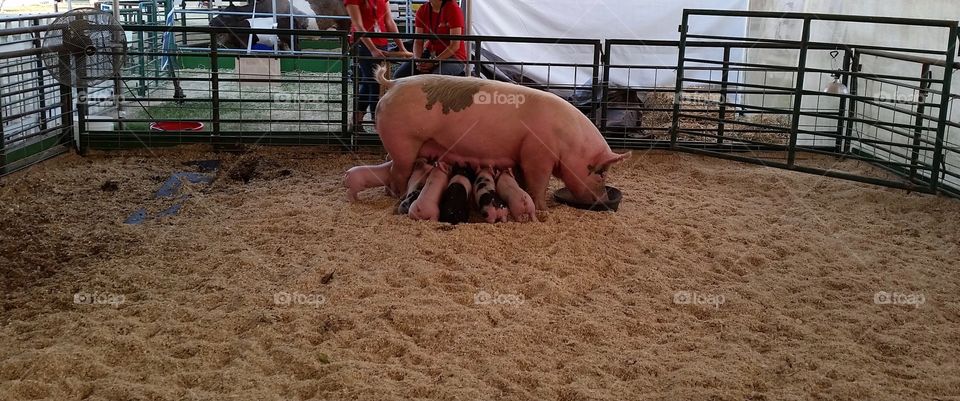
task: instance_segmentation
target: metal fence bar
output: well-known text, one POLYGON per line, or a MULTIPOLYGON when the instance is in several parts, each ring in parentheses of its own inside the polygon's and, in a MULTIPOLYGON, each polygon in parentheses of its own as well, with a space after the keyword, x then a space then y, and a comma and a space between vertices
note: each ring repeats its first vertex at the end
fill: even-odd
POLYGON ((216 144, 221 145, 220 138, 221 131, 220 110, 219 64, 219 56, 218 47, 216 43, 216 34, 210 34, 210 41, 211 83, 211 115, 213 131, 212 134, 216 144))
POLYGON ((931 172, 930 187, 933 192, 938 191, 940 184, 941 163, 944 161, 944 153, 943 148, 946 132, 946 125, 942 123, 950 119, 949 111, 951 96, 949 96, 952 86, 953 73, 955 69, 955 61, 957 54, 958 33, 960 33, 960 27, 954 23, 950 28, 942 86, 943 90, 947 95, 941 95, 941 103, 938 128, 937 127, 935 150, 933 160, 933 171, 931 172))
MULTIPOLYGON (((43 89, 45 88, 43 74, 43 64, 42 57, 39 53, 36 57, 36 68, 40 70, 37 74, 37 83, 39 99, 39 107, 42 111, 46 109, 46 98, 43 94, 43 89)), ((40 113, 40 129, 42 131, 47 129, 47 120, 46 116, 47 114, 45 111, 40 113)), ((38 48, 41 47, 41 38, 39 32, 34 33, 34 46, 38 48)), ((34 18, 31 23, 35 26, 39 26, 40 22, 39 19, 34 18)))
MULTIPOLYGON (((847 103, 848 99, 845 97, 841 97, 840 100, 837 124, 837 138, 836 138, 834 151, 838 153, 842 152, 843 139, 849 135, 849 131, 845 131, 847 112, 847 103)), ((845 49, 843 58, 842 71, 850 71, 851 61, 852 56, 851 51, 845 49)), ((841 74, 842 83, 849 88, 851 75, 847 74, 841 74)))
POLYGON ((607 133, 608 122, 609 92, 610 91, 609 84, 611 69, 610 65, 611 55, 611 48, 612 44, 608 41, 605 41, 602 53, 602 58, 601 62, 602 66, 601 93, 600 111, 599 122, 598 126, 601 133, 607 133))
POLYGON ((805 80, 805 72, 807 60, 808 49, 805 44, 810 38, 811 32, 811 23, 812 21, 810 17, 804 19, 801 37, 804 44, 800 49, 796 80, 795 82, 796 88, 794 95, 793 116, 791 124, 787 164, 792 167, 795 163, 796 157, 796 149, 798 138, 798 133, 800 122, 805 80))
POLYGON ((685 51, 687 47, 687 38, 689 26, 689 20, 690 10, 685 9, 682 18, 679 28, 680 37, 678 53, 677 74, 675 92, 673 103, 674 107, 673 114, 673 118, 670 136, 670 148, 676 148, 680 127, 681 99, 683 91, 685 51))
MULTIPOLYGON (((857 98, 852 96, 849 100, 849 115, 851 118, 846 119, 846 126, 845 131, 847 135, 843 140, 842 150, 841 154, 849 154, 851 150, 852 140, 854 133, 853 129, 854 123, 853 117, 856 116, 857 110, 857 98)), ((853 53, 850 70, 857 72, 862 71, 861 58, 862 53, 858 50, 854 50, 853 53)), ((849 81, 851 82, 849 88, 851 93, 858 93, 858 85, 859 79, 855 78, 849 81)))
POLYGON ((0 175, 3 175, 7 173, 6 150, 6 134, 3 122, 6 121, 4 117, 4 113, 3 96, 0 96, 0 175))
POLYGON ((720 121, 717 127, 717 143, 719 144, 723 143, 726 125, 724 121, 726 117, 728 91, 730 59, 731 55, 731 47, 723 47, 723 69, 721 74, 720 103, 718 113, 720 121))
MULTIPOLYGON (((599 109, 599 104, 602 100, 599 95, 603 86, 600 78, 602 73, 602 60, 603 48, 601 43, 599 42, 593 44, 594 50, 592 72, 592 81, 590 107, 590 114, 594 121, 594 124, 599 126, 601 125, 599 109)), ((574 82, 574 86, 576 86, 577 82, 574 82)))
MULTIPOLYGON (((918 99, 919 103, 916 110, 915 123, 917 127, 914 131, 913 144, 915 147, 920 145, 923 132, 923 124, 925 120, 924 116, 925 112, 924 104, 928 94, 927 90, 932 84, 928 82, 921 82, 921 89, 918 94, 918 99)), ((911 153, 911 166, 909 176, 910 181, 916 180, 917 166, 919 159, 920 149, 914 148, 911 153)), ((926 77, 931 75, 931 65, 927 63, 923 63, 921 69, 921 77, 926 77)))
POLYGON ((340 100, 341 110, 341 139, 348 139, 342 137, 350 134, 350 128, 349 123, 351 118, 349 104, 350 104, 349 93, 349 84, 347 79, 350 69, 350 47, 346 36, 342 36, 340 43, 341 50, 340 67, 341 77, 340 81, 341 87, 341 96, 340 100))

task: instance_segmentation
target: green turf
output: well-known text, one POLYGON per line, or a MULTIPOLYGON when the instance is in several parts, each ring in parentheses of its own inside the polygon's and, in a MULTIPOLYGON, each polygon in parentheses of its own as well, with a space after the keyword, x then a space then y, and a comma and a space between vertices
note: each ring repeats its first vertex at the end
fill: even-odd
MULTIPOLYGON (((208 101, 188 101, 180 105, 172 103, 160 105, 148 106, 138 112, 133 113, 128 118, 135 119, 170 120, 183 121, 209 121, 213 119, 212 103, 208 101)), ((221 119, 236 119, 241 118, 241 103, 221 103, 219 109, 221 119)), ((125 122, 122 130, 140 131, 149 129, 150 122, 125 122)), ((203 130, 208 130, 210 124, 206 122, 207 126, 203 130)))

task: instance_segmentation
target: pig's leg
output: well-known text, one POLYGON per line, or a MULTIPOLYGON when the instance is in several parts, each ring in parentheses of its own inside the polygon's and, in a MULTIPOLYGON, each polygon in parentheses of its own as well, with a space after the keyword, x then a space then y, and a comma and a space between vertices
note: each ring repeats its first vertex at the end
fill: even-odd
POLYGON ((384 133, 380 135, 384 145, 393 160, 393 164, 390 170, 388 187, 393 194, 398 197, 403 193, 408 180, 412 172, 416 160, 422 144, 410 138, 405 138, 397 133, 389 135, 384 133))
POLYGON ((523 173, 524 188, 532 199, 535 205, 538 210, 546 210, 546 198, 550 180, 552 173, 552 165, 548 162, 527 159, 520 162, 523 173))
POLYGON ((427 178, 419 197, 411 204, 408 216, 417 220, 425 220, 438 221, 439 217, 439 203, 443 192, 447 186, 449 178, 449 174, 448 166, 442 162, 438 162, 437 166, 433 168, 427 178))
POLYGON ((366 165, 353 167, 346 172, 343 178, 343 184, 347 189, 348 198, 352 201, 356 201, 358 193, 366 189, 384 186, 388 183, 390 170, 392 163, 388 161, 379 165, 374 166, 366 165))
POLYGON ((520 222, 537 221, 536 209, 535 204, 530 195, 520 188, 510 169, 506 169, 498 176, 496 185, 497 191, 506 201, 512 216, 515 220, 520 222))

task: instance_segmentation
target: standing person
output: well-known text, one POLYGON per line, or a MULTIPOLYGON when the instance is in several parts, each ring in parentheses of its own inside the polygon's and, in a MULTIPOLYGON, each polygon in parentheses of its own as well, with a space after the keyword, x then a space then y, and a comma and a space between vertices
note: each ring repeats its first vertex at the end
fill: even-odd
MULTIPOLYGON (((359 82, 359 87, 357 95, 359 99, 359 105, 353 116, 354 131, 364 131, 362 122, 367 111, 374 112, 378 101, 380 88, 373 76, 373 69, 375 64, 385 57, 384 52, 387 48, 388 42, 387 38, 375 38, 363 37, 358 40, 351 33, 350 40, 358 46, 359 82)), ((398 33, 398 28, 390 13, 388 0, 344 0, 344 4, 351 21, 351 32, 391 32, 398 33)), ((400 51, 407 52, 402 40, 397 37, 394 41, 400 51)))
MULTIPOLYGON (((414 75, 414 66, 418 73, 430 73, 446 75, 463 75, 465 71, 465 64, 467 56, 465 43, 460 40, 443 41, 435 38, 427 40, 415 39, 413 47, 415 60, 403 62, 394 75, 394 79, 414 75), (424 60, 415 62, 417 57, 424 60)), ((415 17, 415 33, 420 34, 443 35, 463 35, 465 26, 463 12, 455 0, 430 0, 428 4, 421 6, 418 10, 415 17)))

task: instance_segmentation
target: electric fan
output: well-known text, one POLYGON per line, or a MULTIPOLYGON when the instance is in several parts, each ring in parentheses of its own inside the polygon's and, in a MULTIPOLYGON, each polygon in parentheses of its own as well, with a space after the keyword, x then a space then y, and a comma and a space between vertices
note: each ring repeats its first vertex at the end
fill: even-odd
POLYGON ((52 77, 62 84, 78 88, 81 96, 85 94, 86 89, 119 75, 121 69, 124 65, 126 56, 126 37, 122 27, 110 12, 103 11, 92 8, 78 8, 62 14, 49 26, 43 38, 41 49, 43 62, 52 77))

